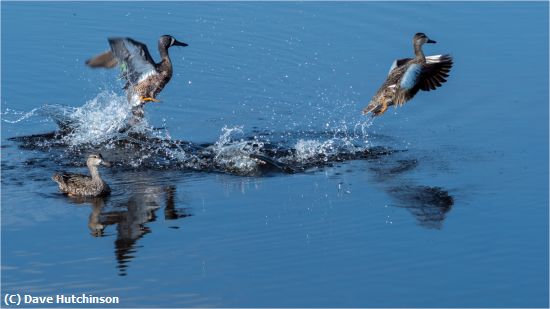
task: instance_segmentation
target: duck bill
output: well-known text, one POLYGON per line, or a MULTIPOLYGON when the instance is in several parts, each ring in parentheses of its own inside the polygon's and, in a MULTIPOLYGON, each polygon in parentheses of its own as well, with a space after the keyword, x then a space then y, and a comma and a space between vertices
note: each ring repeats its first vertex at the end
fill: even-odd
POLYGON ((436 43, 436 41, 429 39, 428 39, 427 43, 432 43, 432 44, 436 43))
POLYGON ((180 46, 184 47, 189 45, 186 43, 175 40, 174 39, 174 43, 171 45, 176 46, 180 46))

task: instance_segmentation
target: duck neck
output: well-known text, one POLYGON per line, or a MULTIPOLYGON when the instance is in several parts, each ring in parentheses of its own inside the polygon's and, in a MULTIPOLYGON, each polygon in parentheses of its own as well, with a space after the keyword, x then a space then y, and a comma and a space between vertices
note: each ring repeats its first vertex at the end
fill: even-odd
POLYGON ((88 168, 89 168, 92 179, 92 180, 97 181, 101 181, 101 178, 100 178, 97 166, 89 164, 88 163, 88 168))
POLYGON ((166 66, 171 66, 171 62, 168 51, 168 48, 164 46, 159 43, 158 50, 159 48, 159 53, 161 57, 161 63, 159 64, 166 66))
POLYGON ((414 44, 414 48, 416 59, 422 59, 420 60, 425 61, 425 56, 422 49, 422 44, 419 44, 415 42, 414 44))

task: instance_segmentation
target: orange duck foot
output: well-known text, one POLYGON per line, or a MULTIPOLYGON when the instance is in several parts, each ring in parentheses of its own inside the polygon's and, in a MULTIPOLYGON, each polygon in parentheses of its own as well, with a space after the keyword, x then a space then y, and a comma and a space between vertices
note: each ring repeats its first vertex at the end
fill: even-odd
POLYGON ((154 98, 148 97, 143 97, 143 96, 139 99, 143 102, 159 102, 161 101, 154 98))
POLYGON ((381 107, 376 107, 378 108, 373 111, 374 116, 379 116, 385 113, 385 111, 388 109, 388 105, 386 101, 383 101, 381 105, 381 107))

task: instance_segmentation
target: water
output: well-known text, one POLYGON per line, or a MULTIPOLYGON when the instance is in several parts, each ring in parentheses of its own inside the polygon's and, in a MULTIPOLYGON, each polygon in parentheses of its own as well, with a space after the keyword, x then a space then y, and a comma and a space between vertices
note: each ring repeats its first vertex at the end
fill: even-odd
POLYGON ((2 11, 2 292, 39 296, 81 294, 121 297, 119 306, 328 307, 548 307, 548 4, 543 2, 519 3, 478 2, 198 3, 193 2, 25 3, 3 2, 2 11), (129 132, 119 133, 128 116, 125 99, 116 70, 91 70, 82 64, 89 57, 107 49, 108 36, 129 36, 146 43, 157 60, 156 39, 170 33, 190 47, 170 49, 175 76, 159 97, 163 101, 146 106, 147 122, 129 132), (426 54, 451 53, 456 60, 448 82, 435 92, 419 93, 411 102, 374 120, 359 114, 382 82, 393 59, 411 56, 411 36, 421 30, 439 43, 425 47, 426 54), (61 195, 49 177, 57 170, 87 172, 82 161, 86 153, 99 150, 114 166, 100 171, 114 191, 108 199, 77 200, 61 195), (67 134, 54 134, 57 122, 69 121, 76 129, 67 134))

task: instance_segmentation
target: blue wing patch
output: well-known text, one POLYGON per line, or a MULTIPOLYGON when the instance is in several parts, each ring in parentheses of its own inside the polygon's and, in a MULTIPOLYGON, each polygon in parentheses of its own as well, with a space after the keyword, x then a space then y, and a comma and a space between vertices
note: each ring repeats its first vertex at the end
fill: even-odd
POLYGON ((418 82, 418 78, 421 72, 422 66, 418 64, 413 64, 408 67, 403 76, 400 83, 400 87, 406 89, 410 89, 414 87, 417 83, 418 82))

